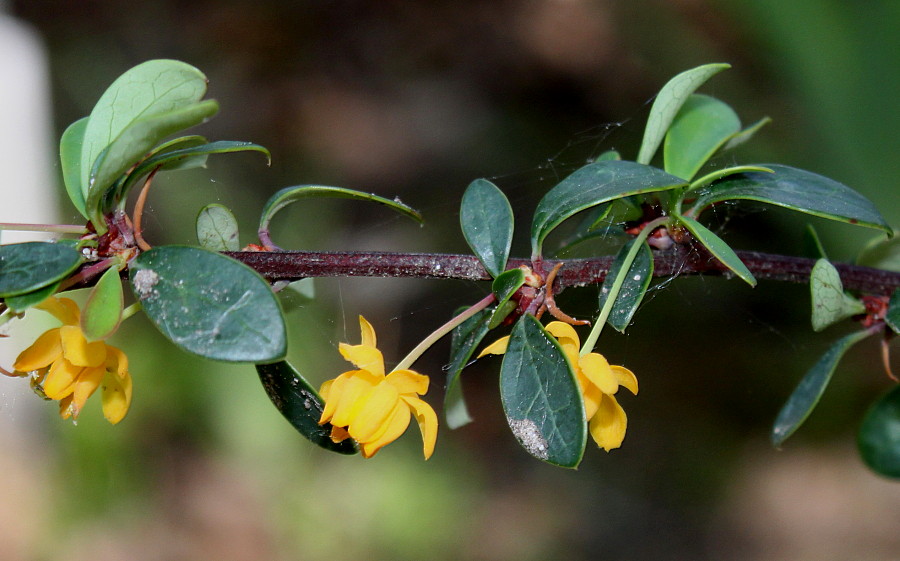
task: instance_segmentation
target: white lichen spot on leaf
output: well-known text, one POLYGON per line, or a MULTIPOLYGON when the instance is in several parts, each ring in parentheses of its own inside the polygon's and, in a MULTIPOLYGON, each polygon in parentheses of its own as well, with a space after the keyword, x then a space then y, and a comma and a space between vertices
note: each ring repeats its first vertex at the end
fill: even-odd
POLYGON ((516 419, 508 419, 509 425, 514 435, 528 452, 534 456, 543 460, 548 459, 549 455, 548 444, 535 423, 528 419, 514 420, 516 419))

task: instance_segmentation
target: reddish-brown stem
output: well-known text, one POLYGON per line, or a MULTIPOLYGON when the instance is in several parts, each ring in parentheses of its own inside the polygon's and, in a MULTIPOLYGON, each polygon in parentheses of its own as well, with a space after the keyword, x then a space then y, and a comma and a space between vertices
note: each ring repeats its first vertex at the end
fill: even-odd
POLYGON ((156 174, 161 168, 157 166, 147 177, 136 201, 134 211, 134 240, 138 247, 143 251, 148 251, 152 247, 142 238, 142 218, 147 196, 153 180, 156 174))

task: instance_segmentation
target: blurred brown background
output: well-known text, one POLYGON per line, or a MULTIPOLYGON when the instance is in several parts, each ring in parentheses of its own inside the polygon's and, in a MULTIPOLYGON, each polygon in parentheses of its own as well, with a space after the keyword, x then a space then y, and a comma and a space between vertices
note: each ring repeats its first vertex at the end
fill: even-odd
MULTIPOLYGON (((630 424, 623 448, 607 454, 590 445, 579 471, 565 471, 533 460, 517 446, 505 423, 496 390, 497 361, 484 360, 463 374, 475 423, 453 432, 442 427, 435 456, 424 464, 416 428, 370 461, 329 455, 304 442, 269 404, 251 367, 203 362, 170 347, 142 318, 126 323, 115 341, 130 354, 136 391, 133 410, 122 424, 110 428, 92 403, 76 428, 58 419, 49 403, 16 415, 26 397, 0 404, 0 422, 14 428, 0 460, 0 560, 510 559, 774 560, 900 558, 900 487, 870 474, 856 456, 853 434, 866 405, 888 386, 874 342, 865 342, 845 358, 819 408, 781 452, 766 440, 775 413, 803 373, 845 328, 810 333, 807 287, 765 283, 755 289, 719 279, 680 278, 651 294, 626 336, 605 332, 598 350, 637 373, 642 393, 622 399, 630 424)), ((465 252, 458 224, 458 201, 470 180, 488 176, 507 192, 519 220, 514 254, 525 255, 529 216, 541 195, 561 178, 609 148, 633 159, 653 95, 672 75, 701 63, 728 62, 734 66, 701 89, 732 104, 747 125, 768 114, 775 120, 750 143, 715 164, 779 161, 836 178, 869 196, 893 224, 899 224, 897 155, 900 3, 892 1, 778 0, 353 2, 98 0, 71 2, 28 0, 6 6, 43 41, 49 61, 55 134, 89 111, 106 86, 127 68, 150 58, 182 59, 205 71, 222 112, 198 131, 212 139, 247 140, 268 146, 274 158, 268 169, 257 155, 219 156, 207 168, 161 178, 152 193, 147 237, 154 243, 193 243, 193 217, 209 201, 234 208, 249 244, 262 203, 281 186, 310 183, 343 186, 401 199, 426 214, 423 229, 380 208, 353 202, 311 201, 284 211, 274 223, 276 242, 290 248, 465 252)), ((460 305, 475 302, 489 287, 454 282, 374 279, 317 280, 317 299, 290 313, 291 361, 316 384, 349 368, 335 351, 338 341, 358 341, 357 314, 374 322, 386 360, 396 361, 460 305)), ((797 254, 806 220, 779 210, 747 207, 716 217, 737 247, 797 254)), ((812 219, 834 260, 850 260, 873 233, 812 219)), ((435 380, 428 400, 439 406, 447 345, 440 345, 414 366, 435 380)), ((563 294, 566 310, 585 317, 596 312, 596 287, 563 294)), ((76 211, 62 203, 63 222, 75 220, 76 211)))

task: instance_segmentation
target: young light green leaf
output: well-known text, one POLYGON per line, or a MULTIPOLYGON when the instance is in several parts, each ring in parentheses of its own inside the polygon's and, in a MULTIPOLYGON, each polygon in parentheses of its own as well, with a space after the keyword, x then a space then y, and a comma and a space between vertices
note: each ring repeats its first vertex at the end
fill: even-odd
POLYGON ((256 369, 266 393, 274 405, 298 432, 313 443, 325 449, 342 454, 356 454, 358 450, 353 440, 349 438, 337 443, 333 442, 330 436, 332 424, 328 423, 320 425, 318 421, 324 409, 324 405, 320 395, 292 365, 284 360, 269 364, 256 364, 256 369))
POLYGON ((525 273, 521 268, 516 268, 505 271, 494 279, 492 283, 492 291, 496 299, 497 303, 492 314, 488 325, 489 329, 493 329, 500 325, 505 318, 515 309, 516 305, 511 299, 518 289, 524 285, 525 281, 525 273))
POLYGON ((620 153, 615 150, 609 150, 604 152, 594 159, 595 162, 603 161, 620 160, 622 159, 620 153))
POLYGON ((697 189, 705 187, 725 177, 741 173, 753 172, 774 173, 771 169, 765 167, 753 165, 743 165, 724 168, 713 171, 692 182, 687 192, 693 191, 697 189))
POLYGON ((297 201, 308 198, 342 198, 369 201, 384 205, 422 224, 423 220, 421 215, 414 209, 404 204, 397 199, 391 200, 372 194, 339 187, 312 185, 301 185, 283 188, 270 197, 263 209, 259 227, 260 240, 264 242, 269 239, 269 224, 276 213, 285 207, 297 201))
POLYGON ((234 216, 228 208, 219 204, 209 204, 199 212, 196 223, 196 232, 200 246, 211 251, 236 251, 240 249, 238 224, 234 216))
POLYGON ((900 386, 895 386, 873 404, 865 416, 859 430, 857 442, 861 456, 865 462, 873 471, 887 477, 900 479, 900 386))
POLYGON ((81 162, 82 148, 85 132, 88 122, 88 117, 84 117, 72 123, 63 133, 60 140, 60 162, 65 187, 69 198, 75 207, 84 218, 89 218, 86 208, 85 191, 82 186, 81 162))
POLYGON ((677 219, 689 230, 691 234, 709 250, 711 254, 735 274, 740 278, 752 286, 756 286, 756 279, 731 248, 719 237, 694 219, 684 216, 682 216, 677 219))
POLYGON ((714 63, 701 66, 685 71, 675 76, 660 90, 651 108, 638 156, 637 162, 643 164, 650 163, 672 122, 689 96, 712 76, 725 69, 730 68, 730 64, 714 63))
POLYGON ((86 207, 96 227, 103 222, 102 217, 106 210, 101 203, 108 200, 106 195, 117 178, 136 163, 163 138, 204 121, 218 111, 218 103, 213 100, 208 100, 163 113, 156 113, 133 121, 104 149, 97 156, 90 174, 91 182, 88 188, 86 207))
MULTIPOLYGON (((624 333, 646 292, 653 274, 653 257, 652 252, 645 240, 626 274, 625 282, 620 289, 612 310, 608 317, 608 323, 618 331, 624 333)), ((600 291, 599 305, 602 310, 606 302, 611 288, 617 278, 622 272, 623 263, 629 251, 635 240, 630 240, 619 251, 605 278, 600 291)))
POLYGON ((511 246, 514 225, 513 211, 506 197, 500 189, 490 181, 483 179, 477 179, 468 186, 462 198, 460 210, 460 223, 463 234, 470 247, 492 277, 497 278, 505 269, 511 246))
POLYGON ((664 145, 664 169, 669 173, 688 180, 692 179, 707 161, 731 138, 740 131, 740 121, 736 113, 728 104, 709 96, 692 93, 684 103, 667 132, 664 145))
POLYGON ((110 267, 105 272, 93 288, 82 311, 80 319, 81 327, 85 337, 89 341, 95 341, 105 339, 113 334, 118 328, 122 318, 124 303, 122 284, 118 268, 110 267))
POLYGON ((885 318, 886 324, 896 333, 900 334, 900 289, 895 289, 891 296, 885 318))
POLYGON ((251 268, 222 254, 188 246, 159 246, 143 253, 130 263, 130 283, 147 316, 165 336, 182 349, 210 359, 234 362, 266 363, 282 360, 286 352, 286 330, 280 306, 268 283, 251 268))
POLYGON ((20 313, 47 300, 56 293, 62 281, 58 281, 39 289, 25 294, 3 298, 3 301, 9 309, 16 313, 20 313))
POLYGON ((835 342, 809 371, 804 376, 776 417, 770 438, 777 448, 800 427, 818 403, 828 384, 839 361, 850 347, 867 337, 870 333, 863 331, 849 334, 835 342))
POLYGON ((811 258, 820 259, 818 258, 827 259, 827 255, 823 245, 819 236, 813 225, 807 223, 802 240, 803 255, 811 258))
MULTIPOLYGON (((85 131, 80 168, 82 176, 81 181, 84 198, 88 199, 90 190, 104 190, 109 184, 95 175, 101 170, 95 164, 103 152, 119 139, 123 132, 133 127, 136 122, 149 119, 155 116, 179 111, 200 101, 206 93, 207 85, 206 77, 197 69, 185 63, 173 60, 151 60, 131 68, 114 81, 100 98, 92 111, 85 131)), ((160 137, 149 143, 143 150, 121 146, 116 151, 121 159, 125 153, 137 155, 126 166, 130 166, 159 141, 160 137)), ((111 173, 114 162, 107 157, 108 162, 105 173, 112 176, 110 183, 121 173, 111 173)), ((137 140, 138 135, 131 134, 137 140)))
POLYGON ((751 139, 761 128, 771 122, 773 120, 768 117, 764 117, 736 134, 730 138, 723 148, 723 150, 731 150, 751 139))
POLYGON ((733 175, 697 192, 697 199, 689 214, 695 216, 714 203, 736 199, 752 200, 776 205, 828 219, 875 228, 891 233, 891 229, 874 205, 867 199, 852 189, 834 180, 806 171, 777 164, 761 164, 775 173, 749 173, 733 175))
POLYGON ((820 331, 837 322, 857 314, 865 312, 865 306, 857 300, 845 294, 838 271, 827 259, 821 258, 816 263, 811 271, 810 282, 812 305, 811 323, 814 331, 820 331))
POLYGON ((536 208, 531 229, 532 258, 540 256, 543 242, 547 235, 564 220, 581 211, 622 197, 666 190, 686 186, 687 182, 656 168, 628 161, 611 160, 589 164, 577 170, 545 194, 536 208))
POLYGON ((514 326, 501 367, 500 380, 501 399, 512 432, 525 450, 535 457, 558 466, 576 468, 582 459, 586 443, 587 426, 581 393, 572 368, 556 340, 546 332, 539 322, 531 315, 524 315, 514 326))
POLYGON ((468 364, 475 350, 489 331, 488 324, 492 311, 486 309, 478 312, 453 330, 451 339, 450 360, 448 365, 447 382, 444 400, 444 412, 447 424, 450 429, 456 429, 472 421, 465 403, 461 383, 461 372, 468 364))
POLYGON ((68 245, 43 242, 27 242, 0 246, 0 298, 22 295, 41 289, 62 279, 74 271, 82 262, 81 252, 68 245))
POLYGON ((900 236, 886 238, 881 236, 866 244, 857 257, 856 262, 859 265, 896 272, 900 272, 900 236))

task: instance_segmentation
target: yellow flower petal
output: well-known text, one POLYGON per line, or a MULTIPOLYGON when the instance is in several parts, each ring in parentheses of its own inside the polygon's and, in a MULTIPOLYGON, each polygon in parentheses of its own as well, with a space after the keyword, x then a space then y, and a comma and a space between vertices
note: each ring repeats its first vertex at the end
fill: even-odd
MULTIPOLYGON (((336 402, 334 413, 330 420, 332 424, 346 427, 353 422, 359 410, 366 395, 378 384, 379 380, 366 370, 359 370, 347 373, 336 379, 331 389, 331 401, 336 402)), ((326 414, 323 410, 323 419, 326 414)))
POLYGON ((105 418, 112 424, 116 424, 122 420, 126 415, 129 409, 132 398, 132 380, 130 375, 127 371, 123 374, 116 372, 108 372, 103 379, 102 396, 102 407, 105 418))
POLYGON ((371 440, 362 443, 361 452, 365 458, 370 458, 376 454, 379 449, 397 439, 405 432, 409 425, 410 421, 410 408, 404 401, 398 401, 385 423, 383 423, 382 430, 371 438, 371 440))
POLYGON ((582 396, 584 404, 586 420, 590 420, 596 413, 603 398, 603 392, 596 386, 588 381, 583 376, 579 376, 579 382, 582 387, 582 396))
POLYGON ((409 405, 415 416, 418 423, 423 440, 423 450, 425 459, 428 460, 433 453, 435 447, 438 427, 438 422, 436 414, 430 405, 426 402, 418 398, 403 396, 400 398, 409 405))
POLYGON ((395 387, 400 394, 417 394, 421 395, 427 392, 429 384, 429 378, 410 370, 397 370, 388 374, 385 381, 395 387))
POLYGON ((602 400, 599 409, 590 421, 589 428, 592 437, 598 445, 608 451, 620 447, 625 435, 627 426, 627 418, 624 411, 613 396, 605 395, 602 400))
POLYGON ((636 396, 638 392, 638 382, 636 376, 628 369, 624 367, 615 365, 611 365, 611 369, 613 373, 618 381, 618 384, 629 389, 636 396))
POLYGON ((75 326, 66 325, 60 328, 60 337, 63 349, 63 356, 74 365, 85 367, 94 367, 99 366, 105 362, 106 358, 106 346, 103 341, 99 341, 88 343, 80 328, 75 326))
POLYGON ((60 328, 55 328, 49 330, 44 333, 30 346, 20 353, 14 363, 13 368, 18 371, 23 373, 47 367, 62 356, 63 350, 60 338, 60 328))
POLYGON ((118 348, 108 345, 106 345, 107 358, 106 359, 106 367, 108 371, 116 373, 121 379, 128 375, 128 359, 126 354, 118 348))
POLYGON ((106 373, 104 367, 96 367, 92 368, 83 368, 73 385, 72 397, 73 397, 71 405, 72 411, 71 415, 73 419, 77 419, 87 400, 98 388, 106 373))
POLYGON ((578 363, 579 367, 586 377, 605 394, 613 394, 618 391, 619 383, 608 362, 603 356, 597 353, 589 353, 579 359, 578 363))
POLYGON ((387 383, 381 383, 376 386, 361 399, 356 413, 348 426, 348 431, 352 437, 361 442, 367 442, 382 430, 396 407, 400 396, 395 387, 387 383))
POLYGON ((367 370, 375 374, 382 376, 384 375, 384 366, 382 353, 377 348, 366 345, 349 345, 342 342, 339 346, 339 351, 346 360, 354 364, 358 369, 367 370))
POLYGON ((34 307, 50 313, 65 325, 74 326, 80 324, 80 312, 76 303, 69 298, 57 297, 52 297, 34 307))
POLYGON ((372 325, 360 314, 359 319, 361 335, 361 344, 370 347, 377 347, 377 341, 375 331, 372 325))
POLYGON ((505 354, 507 350, 509 340, 510 336, 506 336, 497 340, 481 351, 481 353, 475 358, 480 358, 488 354, 492 354, 499 355, 505 354))
POLYGON ((330 437, 332 442, 336 443, 341 442, 349 438, 351 438, 349 434, 346 429, 342 427, 332 426, 330 437))
POLYGON ((545 330, 556 338, 562 346, 570 345, 574 345, 577 351, 580 347, 580 340, 576 331, 571 325, 560 321, 555 321, 548 324, 545 328, 545 330))
POLYGON ((42 386, 45 394, 49 398, 55 400, 60 400, 73 392, 75 382, 83 369, 83 367, 73 365, 62 357, 51 366, 42 386))

